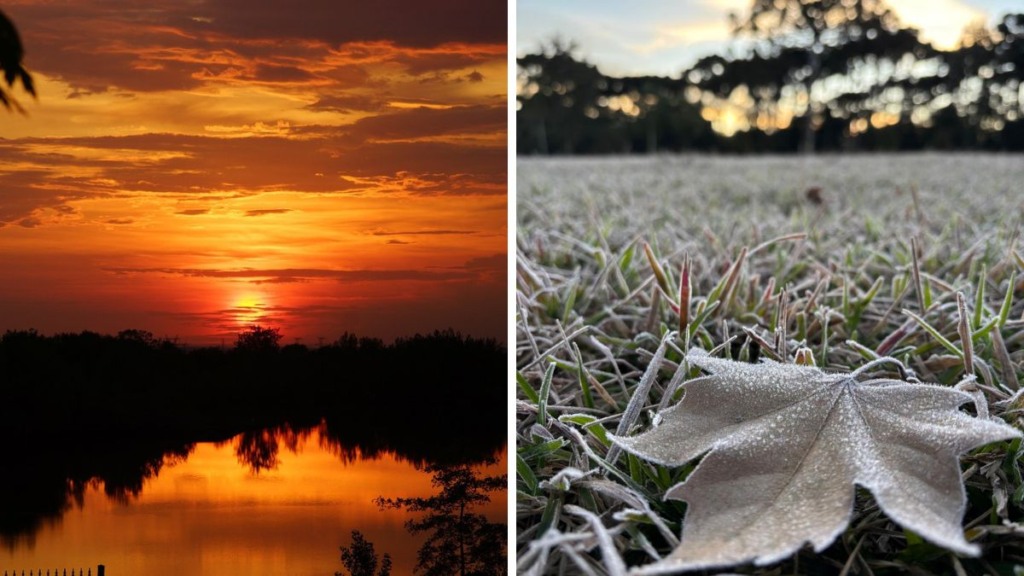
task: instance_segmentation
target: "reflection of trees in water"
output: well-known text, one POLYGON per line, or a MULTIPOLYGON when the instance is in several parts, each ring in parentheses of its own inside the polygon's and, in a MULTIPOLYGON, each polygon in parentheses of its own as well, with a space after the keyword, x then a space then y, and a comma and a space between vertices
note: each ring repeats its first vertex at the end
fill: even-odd
POLYGON ((18 440, 5 451, 4 473, 0 473, 0 542, 12 546, 16 540, 29 541, 45 522, 58 520, 70 507, 81 503, 86 487, 101 482, 110 498, 124 502, 138 495, 146 479, 153 477, 170 461, 186 458, 196 442, 226 440, 241 434, 236 455, 255 472, 276 466, 281 445, 294 451, 317 427, 324 447, 346 462, 389 454, 417 465, 479 461, 495 453, 505 445, 505 348, 492 341, 467 338, 450 331, 398 340, 393 344, 345 335, 335 343, 311 350, 302 345, 241 347, 234 350, 182 348, 141 331, 125 331, 115 337, 88 332, 45 336, 32 331, 6 332, 0 339, 0 436, 18 440))
POLYGON ((278 455, 282 444, 292 452, 297 452, 301 443, 313 433, 313 428, 295 429, 289 423, 277 427, 245 432, 238 436, 237 445, 235 449, 239 462, 246 465, 252 473, 257 474, 262 471, 275 469, 279 465, 278 455))
MULTIPOLYGON (((12 549, 20 544, 33 546, 35 533, 48 523, 58 522, 65 512, 83 505, 86 490, 102 484, 105 495, 114 501, 126 503, 139 496, 146 481, 157 476, 164 467, 186 461, 194 449, 195 443, 175 445, 157 442, 68 442, 60 446, 48 441, 29 441, 9 453, 10 468, 0 476, 0 543, 12 549)), ((431 471, 430 461, 452 459, 451 440, 438 440, 443 434, 420 430, 420 437, 408 438, 400 425, 390 432, 384 427, 372 429, 350 421, 340 426, 325 420, 315 426, 294 426, 287 424, 238 434, 234 449, 239 462, 255 474, 277 468, 282 449, 295 453, 314 435, 319 436, 319 447, 337 457, 342 464, 350 464, 362 459, 375 459, 388 455, 431 471), (442 447, 433 454, 430 447, 432 443, 442 447)), ((455 450, 468 462, 481 462, 502 448, 504 438, 489 438, 475 443, 481 448, 455 450)))
POLYGON ((351 464, 363 460, 374 460, 388 456, 429 471, 441 464, 477 464, 489 462, 504 445, 504 438, 486 438, 467 444, 457 443, 458 450, 452 450, 448 445, 453 444, 445 431, 421 430, 419 435, 407 436, 400 425, 390 429, 370 430, 357 424, 353 425, 350 419, 346 424, 337 425, 326 419, 317 425, 299 427, 288 424, 242 433, 236 437, 235 454, 239 462, 255 474, 277 468, 282 447, 292 453, 299 452, 302 445, 315 435, 318 439, 318 448, 337 457, 342 464, 351 464), (460 457, 454 459, 455 451, 460 457))
POLYGON ((85 492, 102 484, 105 495, 112 500, 123 503, 139 496, 146 480, 156 477, 163 467, 185 460, 192 451, 194 445, 145 445, 136 443, 120 442, 115 451, 104 445, 73 443, 58 445, 28 441, 7 451, 8 465, 0 476, 0 543, 12 550, 19 545, 34 545, 34 536, 43 526, 59 522, 63 514, 75 507, 83 507, 85 492))

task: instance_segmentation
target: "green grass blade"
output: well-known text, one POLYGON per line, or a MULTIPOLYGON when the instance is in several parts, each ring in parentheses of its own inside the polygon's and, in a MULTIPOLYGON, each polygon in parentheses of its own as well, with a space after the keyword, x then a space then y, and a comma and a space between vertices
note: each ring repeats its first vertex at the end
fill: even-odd
POLYGON ((526 378, 518 371, 516 373, 516 380, 520 389, 527 398, 534 404, 539 404, 539 397, 537 391, 532 388, 526 378))
POLYGON ((999 320, 998 325, 1001 329, 1007 322, 1012 305, 1013 295, 1015 284, 1016 274, 1016 270, 1012 270, 1010 276, 1006 292, 998 316, 999 320))
POLYGON ((651 267, 656 279, 658 285, 666 296, 673 294, 669 287, 668 279, 663 268, 658 262, 649 243, 644 243, 644 249, 645 255, 651 267))
POLYGON ((986 267, 983 265, 980 272, 976 289, 975 307, 971 325, 971 328, 977 330, 980 326, 982 322, 982 313, 984 306, 984 300, 986 285, 986 267))
POLYGON ((530 467, 522 457, 518 454, 516 454, 516 467, 518 476, 520 477, 526 486, 527 493, 531 495, 537 495, 538 479, 530 467))
POLYGON ((927 331, 937 342, 959 358, 963 359, 963 352, 947 339, 935 328, 925 320, 916 314, 904 308, 902 312, 914 320, 919 325, 927 331))
POLYGON ((547 368, 541 383, 539 398, 537 403, 538 407, 538 424, 545 426, 547 422, 547 405, 550 393, 551 385, 555 368, 555 363, 550 363, 547 368))
POLYGON ((574 308, 577 294, 577 284, 575 280, 570 282, 567 288, 567 293, 563 300, 563 306, 561 316, 561 320, 563 324, 569 324, 569 317, 574 308))
POLYGON ((578 381, 581 389, 583 405, 588 408, 593 408, 594 404, 588 379, 588 375, 583 364, 583 357, 577 344, 575 342, 571 344, 577 361, 577 369, 578 381))
POLYGON ((635 253, 636 243, 631 243, 624 251, 619 259, 618 264, 620 271, 624 274, 627 272, 632 262, 635 253))
POLYGON ((598 422, 595 416, 588 414, 569 414, 560 416, 558 420, 562 422, 567 422, 579 425, 581 427, 600 442, 606 447, 611 446, 611 442, 608 436, 607 430, 598 422))

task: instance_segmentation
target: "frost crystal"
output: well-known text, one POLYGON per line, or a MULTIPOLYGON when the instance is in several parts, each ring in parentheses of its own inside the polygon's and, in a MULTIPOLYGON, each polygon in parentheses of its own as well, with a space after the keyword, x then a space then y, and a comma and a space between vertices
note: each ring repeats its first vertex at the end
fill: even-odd
POLYGON ((977 419, 957 409, 973 398, 952 388, 882 379, 858 382, 852 374, 833 374, 811 367, 766 362, 756 365, 714 358, 697 349, 687 354, 688 361, 713 375, 686 383, 684 401, 662 413, 662 424, 635 437, 611 437, 614 442, 628 451, 659 464, 677 466, 708 453, 686 481, 670 489, 664 497, 688 502, 680 545, 664 560, 641 570, 648 574, 733 565, 751 561, 763 565, 786 558, 809 542, 820 553, 847 527, 852 515, 855 483, 868 489, 889 518, 934 543, 964 555, 978 556, 979 546, 966 542, 961 526, 966 500, 957 457, 982 444, 1022 436, 1019 430, 999 421, 977 419))

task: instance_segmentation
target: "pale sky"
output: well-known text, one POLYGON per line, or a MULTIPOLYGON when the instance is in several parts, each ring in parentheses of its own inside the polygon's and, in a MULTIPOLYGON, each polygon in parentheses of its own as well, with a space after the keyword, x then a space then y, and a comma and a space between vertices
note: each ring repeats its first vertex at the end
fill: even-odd
MULTIPOLYGON (((656 75, 676 77, 703 55, 725 52, 729 43, 728 12, 743 14, 751 4, 751 0, 635 0, 629 3, 600 0, 517 0, 517 55, 532 53, 556 36, 577 42, 580 54, 608 75, 656 75)), ((954 46, 965 26, 980 19, 993 24, 1006 13, 1024 11, 1023 0, 888 0, 904 24, 921 29, 924 38, 942 49, 954 46)))

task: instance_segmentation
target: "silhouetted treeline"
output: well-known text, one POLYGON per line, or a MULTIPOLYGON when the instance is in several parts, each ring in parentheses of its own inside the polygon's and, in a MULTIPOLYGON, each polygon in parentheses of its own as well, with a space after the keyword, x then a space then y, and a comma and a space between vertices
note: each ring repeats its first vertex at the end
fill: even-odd
POLYGON ((90 332, 44 336, 32 331, 9 331, 0 338, 0 433, 7 441, 0 473, 0 542, 30 536, 48 519, 58 518, 83 495, 90 482, 102 481, 108 496, 124 499, 140 493, 144 480, 158 473, 166 458, 186 458, 197 441, 223 441, 242 434, 237 457, 255 470, 274 466, 279 448, 316 427, 341 460, 374 456, 387 451, 418 464, 479 462, 494 455, 506 442, 506 352, 497 341, 469 338, 448 330, 400 339, 389 345, 379 340, 346 334, 333 343, 315 348, 295 344, 280 347, 277 331, 255 327, 242 334, 233 348, 185 348, 134 329, 111 337, 90 332))
POLYGON ((992 29, 977 25, 965 29, 959 49, 943 51, 920 39, 917 30, 904 27, 880 0, 752 0, 753 8, 745 20, 733 19, 733 31, 750 42, 751 50, 741 56, 706 56, 677 77, 609 77, 575 54, 575 47, 560 41, 518 59, 517 151, 522 154, 575 154, 671 151, 776 152, 823 150, 1024 150, 1024 13, 1007 15, 992 29))
MULTIPOLYGON (((474 452, 474 443, 488 439, 492 447, 501 445, 505 434, 505 349, 494 340, 473 339, 448 330, 400 339, 387 346, 381 340, 344 335, 333 343, 315 348, 295 344, 279 347, 273 330, 253 327, 232 349, 208 348, 186 349, 135 329, 111 337, 90 332, 46 336, 30 331, 7 332, 0 340, 0 431, 24 436, 120 436, 140 433, 171 438, 233 435, 248 429, 342 417, 371 441, 374 430, 418 430, 420 425, 447 429, 450 434, 464 433, 464 438, 444 442, 455 451, 474 452)), ((418 444, 438 439, 429 431, 410 436, 407 456, 417 460, 418 444)))

